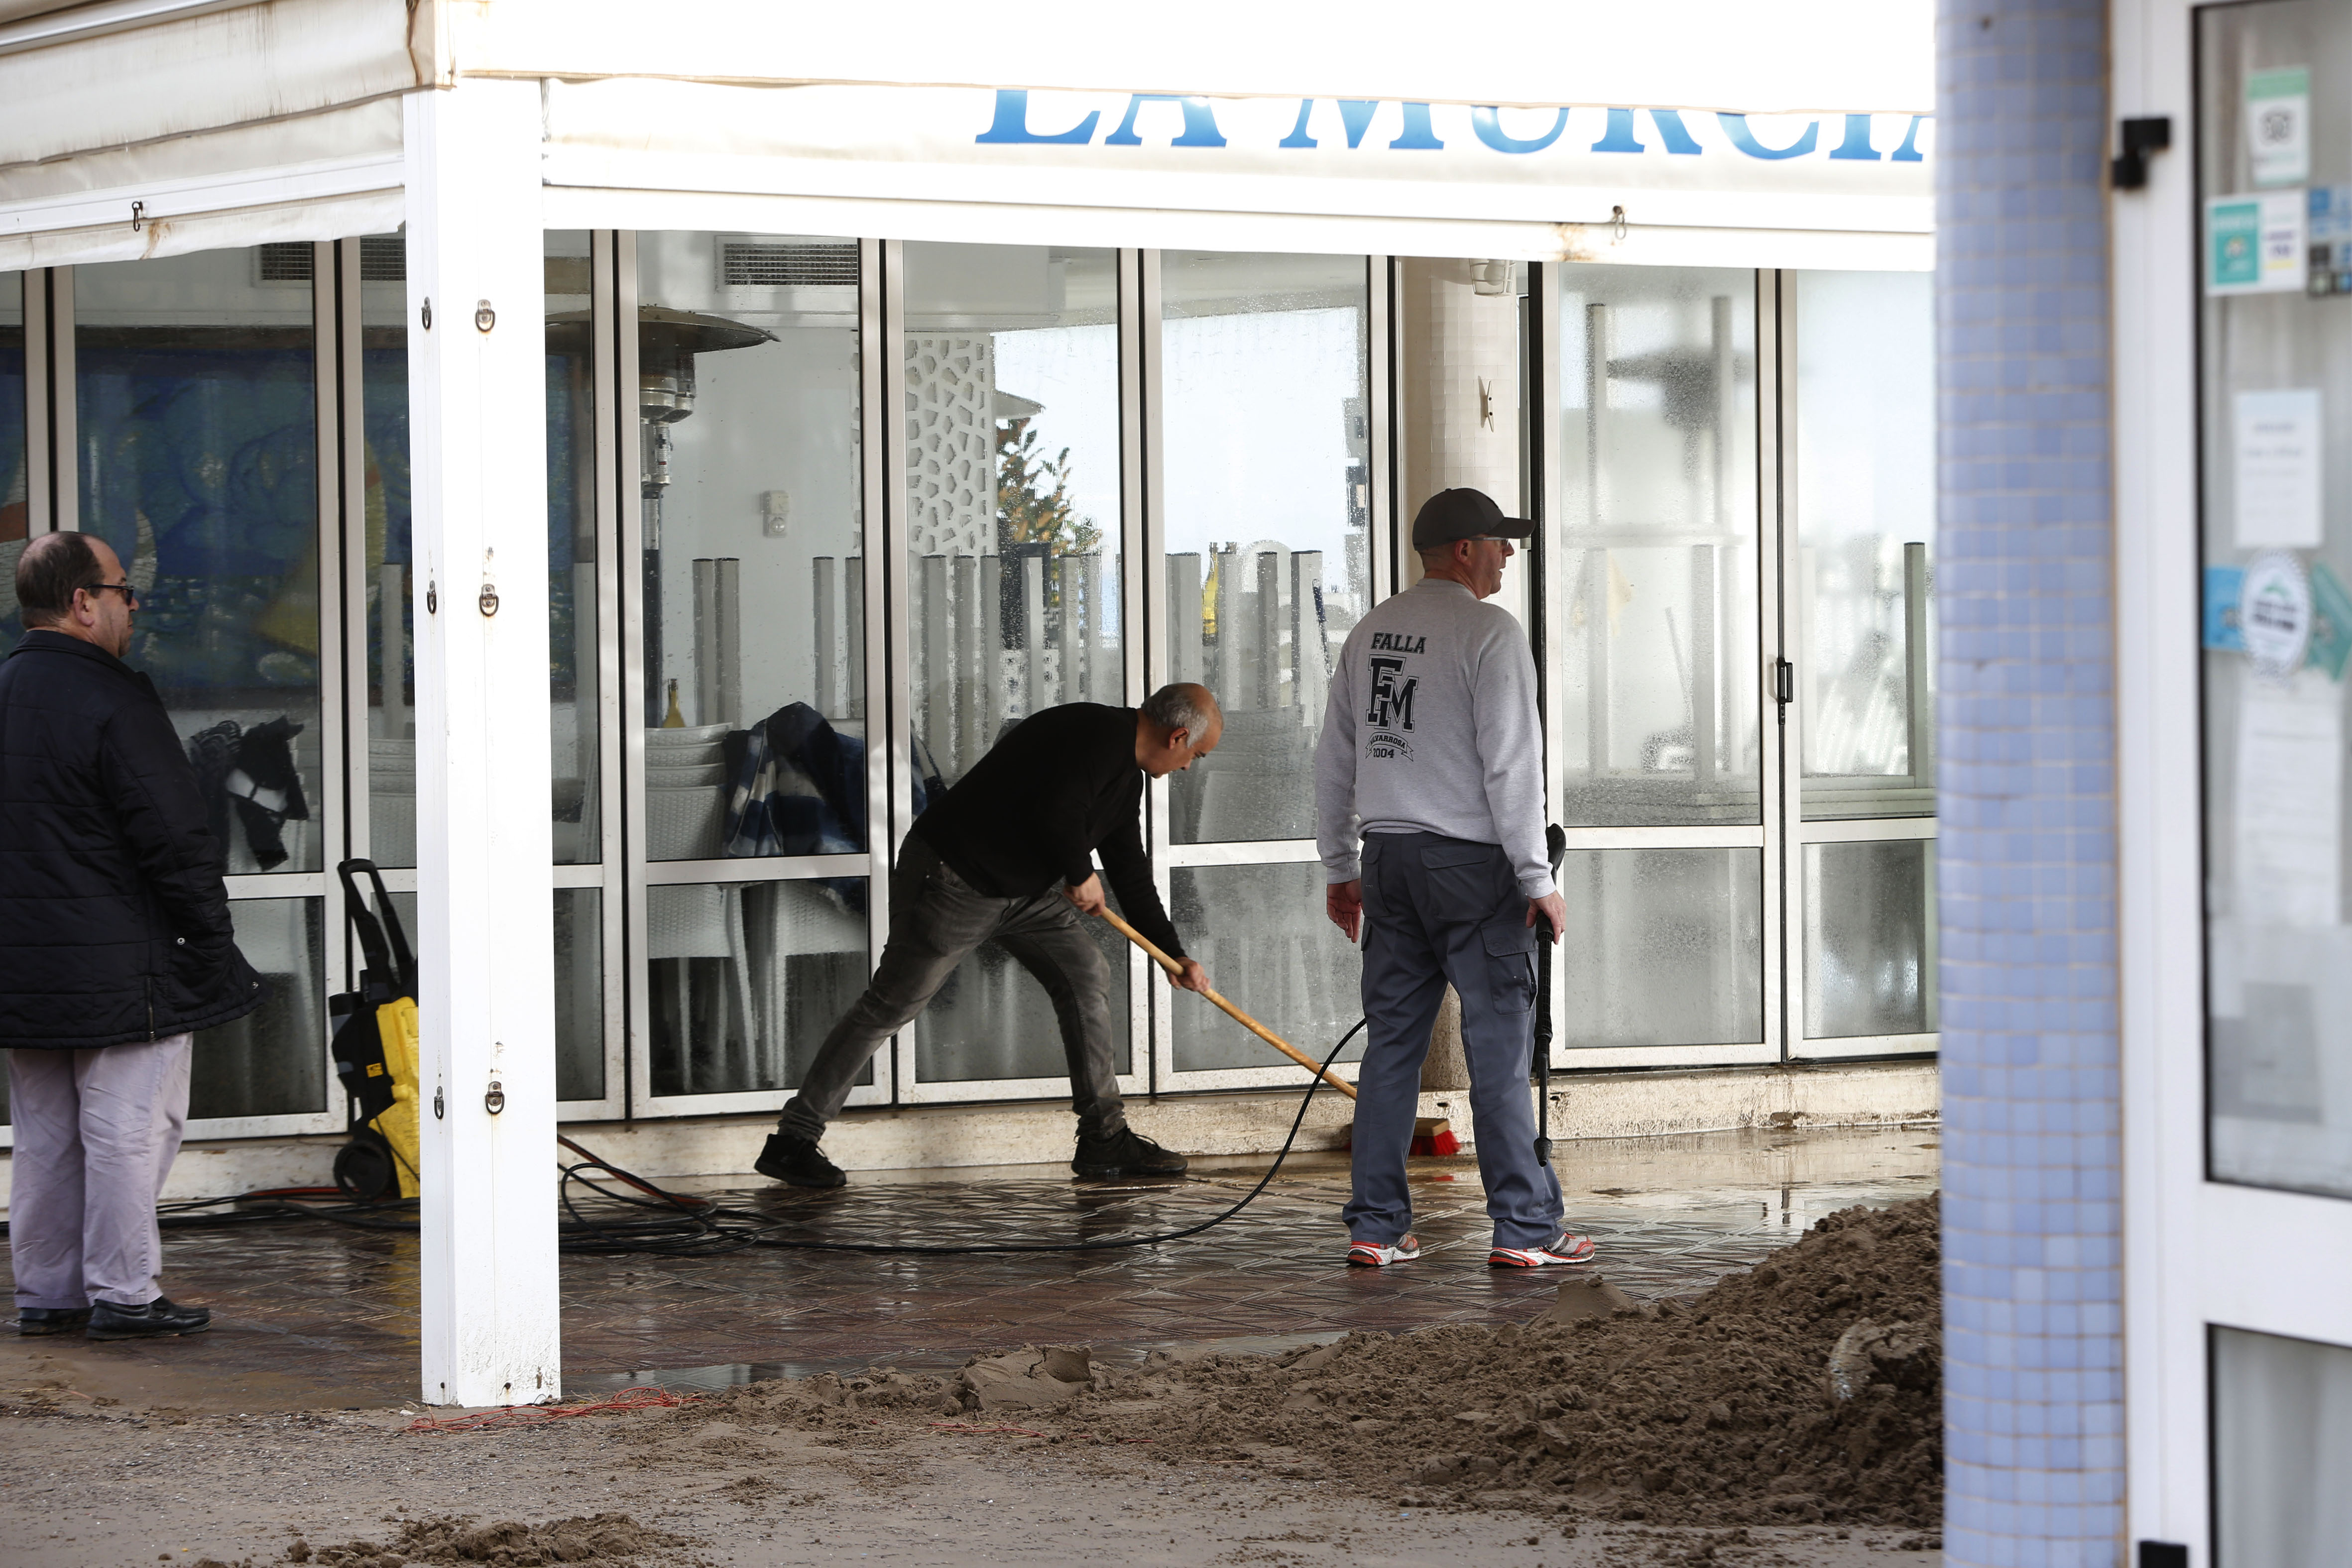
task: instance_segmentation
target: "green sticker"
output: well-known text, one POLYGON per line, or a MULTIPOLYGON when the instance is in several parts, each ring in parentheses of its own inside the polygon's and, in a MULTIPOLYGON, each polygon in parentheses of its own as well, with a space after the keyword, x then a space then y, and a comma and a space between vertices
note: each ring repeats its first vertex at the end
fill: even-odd
POLYGON ((2209 286, 2215 287, 2253 287, 2261 283, 2261 204, 2257 201, 2214 202, 2209 208, 2209 286))

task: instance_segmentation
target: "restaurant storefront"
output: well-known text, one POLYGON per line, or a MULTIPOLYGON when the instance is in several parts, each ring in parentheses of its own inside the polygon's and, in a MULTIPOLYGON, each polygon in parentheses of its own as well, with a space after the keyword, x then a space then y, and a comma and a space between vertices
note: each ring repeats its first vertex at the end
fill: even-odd
MULTIPOLYGON (((532 5, 148 5, 134 27, 1 21, 0 202, 0 565, 53 528, 103 535, 142 594, 135 647, 215 790, 242 947, 273 983, 268 1008, 198 1042, 192 1138, 265 1141, 341 1130, 324 1008, 352 975, 338 862, 381 864, 425 956, 429 1166, 529 1207, 551 1124, 772 1116, 887 937, 880 887, 907 826, 1013 722, 1062 701, 1133 702, 1170 679, 1204 680, 1226 706, 1226 742, 1203 768, 1151 788, 1147 827, 1162 897, 1220 988, 1296 1042, 1320 1050, 1356 1018, 1354 956, 1323 918, 1307 774, 1331 657, 1359 616, 1415 574, 1400 529, 1429 493, 1475 484, 1543 525, 1505 591, 1537 642, 1570 928, 1555 988, 1555 1067, 1611 1073, 1892 1063, 1874 1116, 1931 1106, 1936 1018, 1933 320, 1926 65, 1793 77, 1632 98, 1444 89, 1461 62, 1433 59, 1423 86, 1236 68, 1213 94, 1104 89, 1039 69, 1023 89, 844 79, 750 14, 650 44, 532 5)), ((852 1108, 1060 1101, 1067 1087, 1048 999, 992 949, 967 967, 853 1092, 852 1108)), ((1106 929, 1135 1097, 1268 1089, 1297 1078, 1194 998, 1175 998, 1106 929)))

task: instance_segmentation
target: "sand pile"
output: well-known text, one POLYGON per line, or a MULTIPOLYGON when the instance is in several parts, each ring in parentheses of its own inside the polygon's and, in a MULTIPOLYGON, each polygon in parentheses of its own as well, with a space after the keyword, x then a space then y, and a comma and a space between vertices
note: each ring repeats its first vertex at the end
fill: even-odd
POLYGON ((1367 1333, 1279 1357, 1220 1354, 1192 1361, 1156 1352, 1140 1369, 1118 1370, 1079 1347, 1034 1348, 980 1358, 947 1377, 890 1373, 751 1385, 659 1418, 640 1440, 663 1441, 658 1429, 724 1416, 740 1424, 818 1428, 999 1423, 1068 1439, 1122 1442, 1172 1463, 1246 1462, 1294 1479, 1327 1480, 1381 1501, 1489 1500, 1672 1525, 1873 1524, 1932 1529, 1940 1522, 1940 1336, 1936 1198, 1876 1210, 1852 1208, 1826 1218, 1795 1244, 1698 1295, 1643 1305, 1589 1274, 1567 1280, 1554 1306, 1526 1327, 1443 1326, 1400 1336, 1367 1333))
POLYGON ((674 1550, 687 1544, 678 1538, 641 1525, 624 1513, 607 1512, 589 1518, 572 1518, 535 1526, 510 1521, 478 1526, 467 1519, 446 1517, 404 1521, 396 1539, 387 1544, 357 1541, 317 1546, 298 1538, 286 1552, 283 1562, 332 1568, 404 1568, 404 1564, 492 1564, 503 1568, 538 1568, 549 1564, 573 1564, 584 1568, 630 1568, 658 1552, 664 1564, 684 1562, 674 1550))

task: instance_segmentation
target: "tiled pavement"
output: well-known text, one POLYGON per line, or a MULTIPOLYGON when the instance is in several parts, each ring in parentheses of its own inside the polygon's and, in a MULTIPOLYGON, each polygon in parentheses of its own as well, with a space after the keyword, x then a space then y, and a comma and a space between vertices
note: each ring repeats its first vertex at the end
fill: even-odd
MULTIPOLYGON (((1256 1202, 1230 1222, 1185 1242, 1076 1254, 940 1257, 757 1249, 700 1258, 571 1256, 563 1261, 565 1384, 576 1393, 632 1381, 713 1382, 850 1364, 954 1365, 974 1350, 1024 1343, 1087 1343, 1101 1346, 1411 1329, 1445 1321, 1521 1321, 1537 1313, 1558 1288, 1557 1272, 1486 1270, 1483 1194, 1469 1159, 1415 1162, 1419 1263, 1376 1272, 1346 1269, 1337 1210, 1347 1191, 1344 1155, 1296 1159, 1256 1202)), ((1597 1239, 1599 1270, 1639 1297, 1683 1292, 1748 1264, 1832 1208, 1923 1195, 1935 1186, 1935 1134, 1916 1130, 1801 1137, 1748 1134, 1562 1145, 1571 1223, 1597 1239)), ((414 1239, 307 1224, 168 1233, 169 1291, 215 1310, 215 1331, 170 1346, 178 1372, 313 1379, 339 1403, 409 1396, 417 1370, 414 1239)), ((845 1191, 734 1190, 723 1201, 765 1211, 813 1239, 923 1243, 1070 1240, 1179 1228, 1226 1207, 1254 1184, 1263 1166, 1237 1161, 1170 1183, 1076 1184, 1062 1171, 1034 1167, 858 1178, 845 1191)), ((156 1346, 89 1346, 89 1355, 152 1355, 156 1346)))

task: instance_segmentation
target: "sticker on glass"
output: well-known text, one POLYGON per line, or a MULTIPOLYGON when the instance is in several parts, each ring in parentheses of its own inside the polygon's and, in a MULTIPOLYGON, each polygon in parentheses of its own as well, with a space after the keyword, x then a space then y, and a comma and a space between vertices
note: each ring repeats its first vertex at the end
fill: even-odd
POLYGON ((2235 543, 2242 549, 2316 549, 2322 544, 2322 394, 2316 388, 2242 391, 2233 397, 2235 543))
POLYGON ((2210 198, 2206 208, 2206 255, 2207 293, 2216 295, 2304 290, 2307 267, 2307 201, 2304 192, 2294 190, 2210 198))
POLYGON ((2312 594, 2303 566, 2290 554, 2273 551, 2258 557, 2245 568, 2241 586, 2239 633, 2258 673, 2279 680, 2291 676, 2305 662, 2312 627, 2312 594))
POLYGON ((2263 187, 2304 184, 2310 173, 2310 114, 2309 69, 2299 67, 2254 71, 2247 77, 2245 99, 2246 132, 2252 183, 2263 187))

